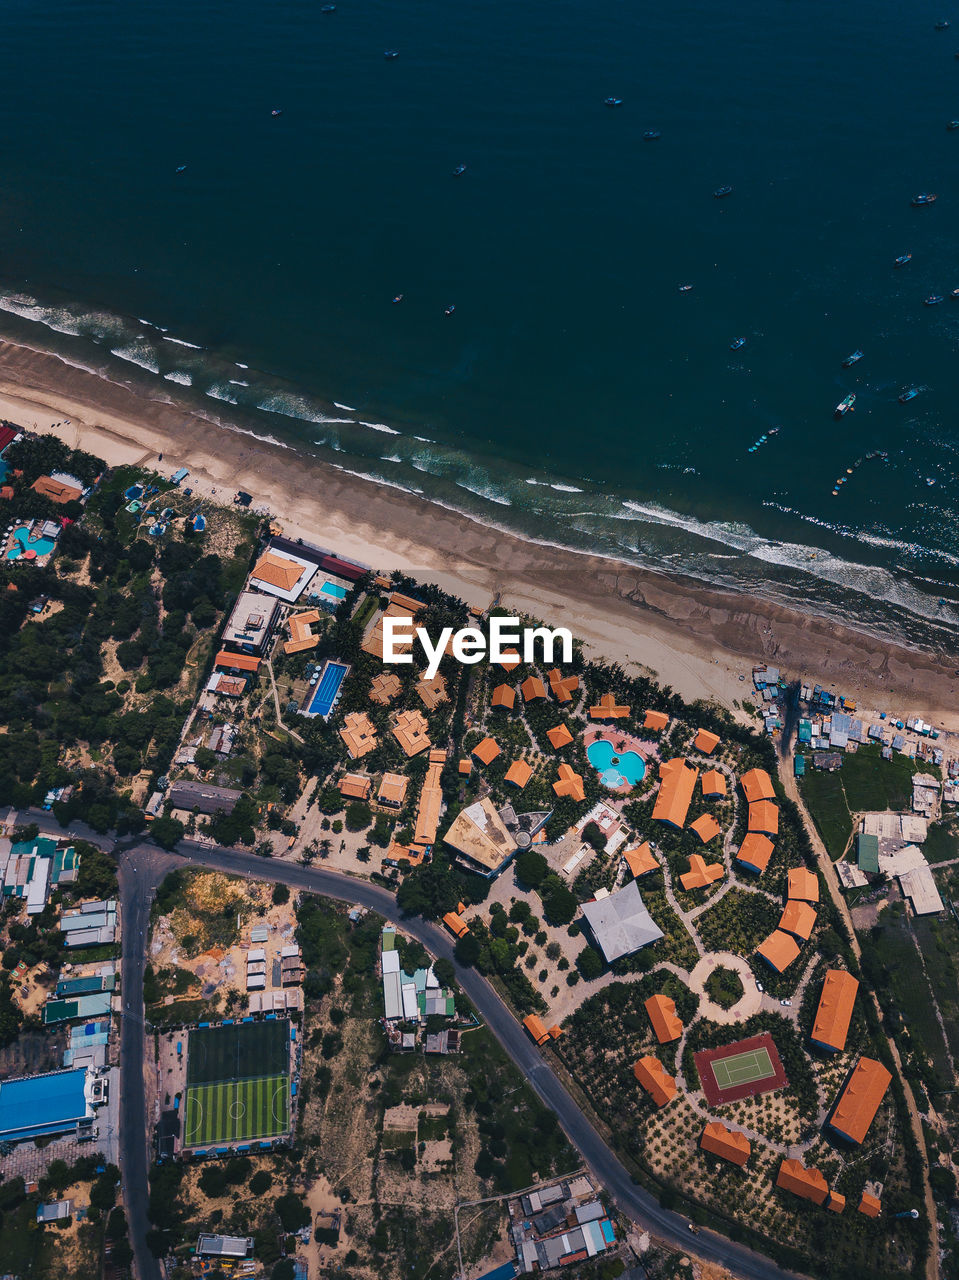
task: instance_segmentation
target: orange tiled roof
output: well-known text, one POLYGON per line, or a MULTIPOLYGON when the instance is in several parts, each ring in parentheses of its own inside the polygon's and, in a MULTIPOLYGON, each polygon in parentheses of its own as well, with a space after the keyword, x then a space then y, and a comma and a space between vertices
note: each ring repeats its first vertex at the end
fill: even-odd
POLYGON ((585 798, 582 776, 574 771, 568 763, 564 762, 559 765, 558 774, 558 780, 552 784, 554 792, 559 796, 569 796, 577 802, 582 802, 585 798))
POLYGON ((570 744, 574 740, 571 732, 565 724, 559 724, 548 730, 546 735, 554 749, 559 749, 570 744))
POLYGON ((690 825, 690 830, 694 832, 704 844, 721 834, 722 828, 718 821, 710 814, 703 814, 690 825))
POLYGON ((724 877, 725 869, 721 863, 706 864, 701 855, 695 854, 690 856, 690 870, 679 878, 684 889, 688 891, 705 887, 724 877))
POLYGON ((386 705, 401 692, 402 684, 396 672, 382 672, 372 680, 370 690, 370 699, 381 705, 386 705))
MULTIPOLYGON (((360 646, 363 651, 382 660, 384 651, 384 619, 389 618, 415 618, 416 613, 424 607, 422 603, 393 592, 385 610, 374 612, 360 646)), ((412 648, 412 640, 402 641, 397 638, 393 642, 394 652, 408 654, 412 648)))
POLYGON ((283 557, 275 552, 268 550, 260 557, 251 574, 251 578, 261 581, 284 591, 291 591, 304 572, 304 566, 283 557))
POLYGON ((830 1126, 844 1137, 857 1144, 863 1141, 889 1086, 892 1077, 887 1068, 877 1061, 866 1057, 861 1057, 840 1096, 830 1119, 830 1126))
POLYGON ((699 728, 693 743, 694 748, 706 754, 711 754, 720 743, 720 737, 714 733, 703 728, 699 728))
POLYGON ((262 659, 246 654, 237 654, 222 649, 217 655, 215 661, 215 667, 230 670, 238 670, 256 673, 262 659))
POLYGON ((368 775, 348 773, 343 776, 338 785, 340 793, 344 798, 359 799, 365 799, 369 796, 371 787, 371 780, 368 775))
POLYGON ((493 738, 488 736, 481 741, 473 748, 471 753, 474 758, 484 765, 488 765, 501 754, 501 748, 493 738))
POLYGON ((617 704, 612 694, 607 692, 599 698, 598 704, 589 708, 589 714, 592 719, 616 719, 623 718, 629 715, 630 710, 628 706, 617 704))
POLYGON ((793 868, 788 871, 788 883, 787 898, 792 899, 798 899, 818 903, 820 899, 820 892, 818 878, 814 873, 804 868, 793 868))
POLYGON ((835 1051, 844 1050, 859 984, 858 980, 849 973, 843 970, 829 969, 826 973, 810 1039, 817 1044, 835 1051))
POLYGON ((823 1203, 830 1190, 825 1179, 818 1168, 805 1168, 798 1160, 784 1159, 780 1167, 776 1181, 777 1186, 790 1191, 802 1198, 810 1200, 819 1205, 823 1203))
POLYGON ((639 847, 625 851, 623 856, 630 871, 636 879, 646 874, 660 869, 660 865, 652 852, 649 842, 644 842, 639 847))
POLYGON ((713 769, 704 771, 701 781, 702 795, 711 797, 727 795, 727 781, 725 775, 719 770, 713 769))
POLYGON ((508 673, 516 669, 521 663, 521 657, 517 650, 504 650, 501 658, 494 664, 499 666, 508 673))
POLYGON ((524 701, 529 702, 535 700, 543 699, 547 696, 545 683, 537 676, 531 674, 520 686, 524 701))
POLYGON ((844 1195, 833 1190, 830 1190, 826 1205, 826 1209, 835 1213, 841 1213, 845 1210, 846 1200, 844 1195))
POLYGON ((428 770, 420 793, 412 845, 424 850, 435 842, 443 798, 441 786, 441 777, 446 758, 445 750, 441 748, 434 748, 430 751, 428 770))
POLYGON ((453 912, 447 912, 443 918, 443 922, 457 938, 461 937, 469 931, 468 926, 461 916, 453 912))
POLYGON ((871 1218, 877 1218, 881 1211, 881 1201, 874 1196, 864 1191, 858 1208, 859 1212, 871 1218))
POLYGON ((459 761, 458 768, 458 772, 463 775, 469 775, 472 770, 472 760, 464 758, 459 761))
POLYGON ((758 873, 765 871, 774 850, 774 846, 767 836, 757 833, 747 833, 736 856, 737 860, 747 865, 758 873))
POLYGON ((347 714, 344 718, 343 725, 339 732, 340 736, 352 758, 357 759, 361 758, 370 752, 378 744, 374 725, 365 712, 347 714))
POLYGON ((291 614, 287 621, 290 632, 291 639, 284 643, 284 651, 289 654, 315 648, 319 642, 319 637, 313 634, 311 626, 320 620, 319 611, 314 609, 302 612, 291 614))
POLYGON ((377 794, 377 802, 398 807, 404 803, 408 786, 408 777, 390 772, 386 772, 382 779, 377 794))
POLYGON ((677 1088, 674 1078, 667 1074, 660 1061, 656 1057, 649 1055, 638 1060, 633 1067, 635 1077, 651 1097, 655 1104, 660 1107, 664 1106, 676 1096, 677 1088))
MULTIPOLYGON (((220 675, 216 686, 213 690, 216 694, 232 697, 242 697, 246 690, 246 682, 243 678, 220 675)), ((11 583, 12 589, 17 590, 11 583)))
POLYGON ((666 713, 654 710, 646 710, 643 728, 648 730, 659 731, 665 729, 669 721, 669 717, 666 713))
POLYGON ((760 800, 766 799, 770 800, 775 798, 775 792, 771 778, 765 770, 757 769, 752 769, 742 776, 741 785, 747 800, 750 804, 760 800))
POLYGON ((800 952, 800 947, 792 935, 777 929, 756 948, 757 953, 778 972, 782 972, 796 959, 800 952))
POLYGON ((516 760, 510 767, 505 775, 505 781, 514 785, 521 789, 526 786, 533 772, 532 767, 524 760, 516 760))
POLYGON ((56 480, 48 476, 41 476, 30 486, 32 490, 45 497, 57 504, 64 504, 72 500, 79 500, 82 496, 82 489, 64 482, 56 480))
POLYGON ((413 756, 429 748, 431 744, 428 734, 428 725, 422 714, 416 710, 405 710, 397 714, 392 731, 393 735, 406 755, 413 756))
POLYGON ((558 668, 554 668, 548 674, 549 683, 553 694, 559 703, 565 703, 572 700, 572 694, 579 688, 579 677, 574 674, 563 677, 561 672, 558 668))
POLYGON ((808 940, 816 923, 817 913, 815 908, 810 904, 804 901, 791 899, 787 902, 777 927, 794 935, 804 941, 808 940))
POLYGON ((666 822, 680 829, 685 825, 686 817, 698 776, 698 770, 687 768, 683 758, 676 757, 661 764, 659 772, 661 780, 652 815, 654 819, 666 822))
POLYGON ((509 685, 504 683, 497 686, 493 691, 491 698, 491 706, 495 708, 502 708, 508 710, 512 710, 514 706, 516 694, 514 689, 509 685))
POLYGON ((744 1166, 751 1153, 751 1144, 744 1134, 730 1129, 717 1120, 707 1124, 703 1133, 700 1144, 702 1149, 712 1154, 717 1155, 739 1166, 744 1166))
POLYGON ((661 994, 655 994, 645 1001, 645 1007, 654 1031, 661 1045, 677 1039, 682 1035, 683 1024, 676 1014, 675 1002, 670 998, 661 994))
POLYGON ((445 678, 441 675, 437 674, 432 680, 420 679, 415 686, 415 690, 427 709, 431 711, 442 702, 448 701, 447 687, 445 678))
POLYGON ((549 1032, 539 1017, 533 1014, 523 1018, 523 1024, 531 1037, 537 1045, 540 1045, 549 1039, 549 1032))
POLYGON ((562 1029, 558 1024, 553 1024, 548 1030, 550 1038, 554 1040, 559 1038, 563 1034, 562 1029))
POLYGON ((769 835, 778 835, 779 817, 779 811, 777 805, 767 800, 761 800, 749 804, 748 827, 749 832, 760 832, 769 835))

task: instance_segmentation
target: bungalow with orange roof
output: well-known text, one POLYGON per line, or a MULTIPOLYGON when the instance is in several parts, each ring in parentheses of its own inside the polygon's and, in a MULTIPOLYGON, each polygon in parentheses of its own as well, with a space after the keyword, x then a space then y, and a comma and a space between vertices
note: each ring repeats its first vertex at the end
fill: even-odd
POLYGON ((401 748, 409 758, 429 748, 431 744, 428 734, 428 723, 418 710, 405 710, 397 713, 391 732, 401 748))
POLYGON ((352 773, 347 773, 339 781, 338 788, 342 797, 350 799, 365 800, 369 797, 371 789, 371 779, 368 775, 352 773))
POLYGON ((891 1082, 891 1073, 878 1061, 865 1057, 861 1057, 836 1103, 828 1123, 832 1130, 852 1143, 861 1144, 881 1104, 891 1082))
POLYGON ((535 1013, 527 1016, 523 1019, 523 1024, 531 1038, 537 1045, 541 1045, 550 1039, 550 1034, 541 1019, 535 1013))
POLYGON ((833 1052, 842 1051, 845 1047, 859 983, 854 976, 843 970, 829 969, 826 973, 811 1035, 812 1042, 820 1048, 833 1052))
POLYGON ((249 654, 232 653, 222 649, 216 656, 214 663, 215 668, 251 677, 257 673, 261 659, 249 654))
POLYGON ((461 758, 458 764, 458 771, 460 775, 468 776, 472 772, 473 763, 471 759, 465 758, 461 758))
POLYGON ((520 689, 525 703, 538 700, 545 699, 547 695, 546 687, 541 678, 535 675, 531 675, 521 683, 520 689))
POLYGON ((727 781, 725 775, 718 769, 709 769, 702 774, 701 785, 703 796, 709 798, 721 798, 727 795, 727 781))
POLYGON ((505 775, 504 781, 520 789, 525 787, 533 773, 533 769, 526 760, 521 759, 512 763, 505 775))
POLYGON ((860 1203, 858 1207, 858 1212, 870 1218, 876 1218, 880 1215, 881 1209, 881 1201, 875 1196, 863 1191, 860 1203))
POLYGON ((777 1174, 776 1185, 818 1205, 822 1205, 829 1193, 829 1187, 820 1170, 816 1168, 806 1168, 796 1159, 784 1159, 777 1174))
POLYGON ((683 888, 688 891, 704 888, 722 878, 725 874, 725 869, 722 863, 706 864, 701 855, 693 854, 689 857, 690 870, 679 877, 683 888))
POLYGON ((756 951, 772 968, 781 974, 799 956, 801 948, 793 935, 777 929, 757 947, 756 951))
MULTIPOLYGON (((425 607, 422 603, 399 593, 392 593, 385 610, 374 613, 368 625, 360 646, 363 651, 382 661, 384 652, 384 625, 387 618, 414 619, 416 614, 425 607)), ((408 654, 412 649, 413 641, 394 638, 392 643, 395 653, 408 654)))
POLYGON ((761 833, 771 836, 778 835, 779 817, 778 805, 766 800, 749 803, 748 822, 748 831, 761 833))
POLYGON ((790 933, 803 941, 808 941, 815 926, 817 915, 815 907, 805 901, 789 899, 786 904, 779 922, 777 928, 790 933))
POLYGON ((670 998, 662 994, 654 994, 645 1001, 644 1005, 657 1038, 660 1044, 665 1044, 680 1038, 683 1028, 683 1024, 676 1014, 675 1002, 670 998))
POLYGON ((661 763, 659 770, 661 780, 652 813, 653 819, 664 822, 681 830, 684 826, 698 776, 698 769, 688 768, 682 758, 677 757, 661 763))
POLYGON ((455 937, 460 938, 469 932, 469 927, 460 914, 453 912, 447 912, 443 918, 443 922, 455 937))
POLYGON ((420 793, 412 845, 413 849, 426 853, 432 846, 435 841, 443 799, 441 784, 441 777, 446 758, 445 748, 432 748, 429 753, 427 773, 420 793))
POLYGON ((271 547, 261 555, 250 574, 249 583, 258 590, 291 603, 296 601, 317 571, 317 563, 286 552, 280 552, 271 547))
POLYGON ((751 1143, 743 1133, 730 1129, 719 1121, 713 1121, 706 1124, 700 1143, 701 1149, 742 1167, 751 1156, 751 1143))
POLYGON ((499 666, 508 673, 511 672, 521 665, 521 657, 518 651, 514 650, 504 650, 500 659, 496 660, 494 664, 499 666))
POLYGON ((351 757, 355 759, 362 758, 376 747, 378 741, 373 723, 365 712, 345 714, 343 725, 338 733, 345 744, 351 757))
POLYGON ((696 834, 704 845, 722 833, 722 828, 718 821, 710 814, 703 814, 690 824, 690 830, 696 834))
POLYGON ((705 754, 711 754, 719 744, 721 740, 719 735, 700 727, 693 742, 693 747, 705 754))
POLYGON ((647 1055, 637 1061, 633 1068, 634 1075, 643 1088, 651 1097, 657 1107, 662 1107, 671 1101, 677 1094, 676 1080, 666 1072, 662 1064, 655 1056, 647 1055))
POLYGON ((390 671, 381 673, 374 678, 371 683, 369 696, 372 701, 380 705, 387 705, 401 693, 402 685, 399 676, 394 672, 390 671))
POLYGON ((75 477, 39 476, 29 488, 58 505, 73 501, 79 501, 83 495, 83 490, 78 483, 68 483, 75 477))
POLYGON ((395 809, 401 808, 405 801, 409 780, 406 776, 388 772, 383 775, 377 794, 377 803, 395 809))
POLYGON ((554 749, 558 750, 572 743, 574 739, 572 734, 567 726, 561 723, 548 730, 546 735, 554 749))
POLYGON ((515 690, 509 685, 504 683, 499 685, 493 690, 490 702, 491 708, 510 711, 514 708, 516 695, 515 690))
POLYGON ((552 784, 556 796, 568 796, 579 803, 585 800, 585 794, 582 776, 573 770, 568 763, 564 762, 559 765, 558 772, 558 780, 552 784))
POLYGON ((804 868, 793 868, 788 871, 787 882, 788 880, 787 898, 801 900, 818 903, 820 899, 820 890, 818 878, 815 873, 804 868))
POLYGON ((446 681, 442 675, 438 674, 430 680, 423 678, 419 680, 415 686, 415 691, 429 712, 442 703, 448 701, 448 695, 446 681))
POLYGON ((755 873, 760 874, 765 871, 774 850, 774 846, 767 836, 756 833, 747 833, 735 857, 736 861, 755 873))
POLYGON ((649 709, 645 713, 643 729, 659 732, 665 729, 669 722, 669 715, 663 712, 649 709))
POLYGON ((775 798, 775 791, 770 776, 765 770, 757 769, 752 769, 742 776, 740 784, 745 795, 747 802, 751 804, 761 800, 771 800, 775 798))
POLYGON ((618 719, 627 717, 630 712, 629 706, 621 705, 616 703, 612 693, 607 692, 600 697, 597 705, 591 706, 589 710, 590 718, 596 720, 618 719))
POLYGON ((660 865, 653 853, 649 842, 644 842, 638 847, 626 850, 622 855, 630 871, 636 880, 651 872, 660 870, 660 865))
POLYGON ((491 737, 487 736, 472 749, 471 755, 476 762, 484 766, 488 765, 501 754, 501 749, 498 743, 491 737))
POLYGON ((312 625, 320 620, 320 614, 318 610, 314 609, 292 614, 287 620, 291 638, 284 643, 284 652, 288 654, 306 651, 316 647, 319 642, 319 637, 312 632, 312 625))
POLYGON ((558 1039, 563 1033, 562 1029, 558 1024, 554 1024, 548 1029, 550 1038, 554 1040, 558 1039))
POLYGON ((564 677, 558 668, 554 668, 547 674, 551 690, 558 703, 566 703, 572 700, 572 696, 579 686, 579 676, 571 674, 564 677))
POLYGON ((845 1196, 839 1193, 834 1190, 830 1190, 825 1206, 827 1210, 836 1213, 841 1213, 845 1210, 846 1200, 845 1196))

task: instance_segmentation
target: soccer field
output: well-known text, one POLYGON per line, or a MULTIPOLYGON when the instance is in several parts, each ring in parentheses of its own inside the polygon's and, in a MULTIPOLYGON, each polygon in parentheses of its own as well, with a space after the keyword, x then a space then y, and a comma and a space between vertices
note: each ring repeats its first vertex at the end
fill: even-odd
POLYGON ((227 1081, 238 1081, 287 1073, 289 1060, 289 1023, 285 1020, 231 1024, 191 1030, 188 1039, 187 1086, 227 1081))
POLYGON ((764 1048, 758 1048, 736 1055, 713 1061, 710 1068, 721 1091, 732 1087, 765 1079, 774 1076, 776 1072, 768 1051, 764 1048))
POLYGON ((288 1133, 290 1125, 290 1089, 288 1076, 284 1074, 250 1079, 188 1086, 186 1097, 184 1145, 205 1147, 268 1139, 288 1133))

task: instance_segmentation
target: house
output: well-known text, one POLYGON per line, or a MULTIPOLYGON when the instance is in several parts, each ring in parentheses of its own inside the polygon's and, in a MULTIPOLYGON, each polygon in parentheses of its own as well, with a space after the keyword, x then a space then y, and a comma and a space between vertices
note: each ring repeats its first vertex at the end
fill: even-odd
POLYGON ((36 1218, 37 1224, 43 1224, 69 1218, 73 1211, 73 1200, 66 1199, 38 1205, 36 1218))
POLYGON ((472 771, 473 763, 471 759, 463 758, 458 763, 458 774, 465 776, 469 776, 472 771))
POLYGON ((521 683, 520 689, 525 703, 538 700, 545 699, 547 695, 545 683, 537 676, 531 675, 521 683))
POLYGON ((210 815, 220 813, 231 814, 242 795, 241 791, 188 780, 180 780, 172 784, 167 794, 173 809, 210 815))
POLYGON ((722 833, 721 824, 710 814, 703 814, 690 825, 690 830, 696 834, 704 845, 722 833))
POLYGON ((676 1014, 675 1002, 670 998, 661 994, 655 994, 647 999, 644 1004, 655 1034, 660 1044, 664 1044, 680 1038, 683 1028, 683 1024, 676 1014))
POLYGON ((934 874, 928 865, 920 865, 896 875, 903 895, 909 899, 915 915, 936 914, 943 910, 943 904, 936 885, 934 874))
POLYGON ((246 691, 246 680, 238 677, 229 676, 221 672, 215 672, 211 677, 206 687, 206 691, 222 696, 235 698, 242 697, 246 691))
POLYGON ((471 755, 478 764, 487 766, 501 754, 501 749, 498 743, 491 737, 487 736, 472 749, 471 755))
POLYGON ((583 915, 597 945, 608 963, 622 956, 630 954, 664 937, 662 931, 651 917, 641 897, 637 884, 634 879, 621 889, 583 904, 582 909, 583 915))
POLYGON ((861 1057, 836 1103, 828 1123, 835 1133, 853 1143, 861 1144, 887 1092, 892 1076, 885 1066, 873 1059, 861 1057))
POLYGON ((727 795, 727 781, 725 776, 721 771, 713 769, 704 771, 701 781, 702 795, 707 798, 721 798, 727 795))
POLYGON ((354 712, 344 716, 343 724, 339 731, 339 735, 344 743, 351 758, 360 760, 377 746, 378 741, 373 723, 365 712, 354 712))
POLYGON ((600 697, 597 705, 591 706, 589 710, 590 718, 596 720, 618 719, 628 717, 630 710, 628 706, 616 704, 613 694, 608 692, 600 697))
POLYGON ((877 875, 879 871, 879 840, 878 835, 859 831, 856 836, 856 842, 857 864, 860 870, 867 874, 877 875))
POLYGON ((765 871, 774 850, 774 846, 767 836, 756 833, 747 833, 739 850, 735 857, 736 861, 757 874, 761 874, 765 871))
POLYGON ((281 607, 278 599, 249 591, 243 591, 239 595, 223 631, 222 642, 225 648, 262 657, 275 629, 281 607))
POLYGON ((407 777, 387 771, 383 776, 376 797, 378 804, 396 809, 401 808, 405 801, 409 781, 407 777))
POLYGON ((846 1203, 845 1196, 831 1189, 825 1205, 826 1210, 836 1213, 843 1213, 846 1203))
POLYGON ((453 912, 447 912, 443 918, 443 922, 455 937, 460 938, 470 931, 466 922, 461 915, 453 912))
POLYGON ((446 760, 446 753, 444 748, 434 748, 429 752, 427 773, 420 794, 412 845, 412 849, 425 854, 432 846, 435 841, 443 799, 441 784, 441 776, 446 760))
POLYGON ((444 702, 448 701, 448 695, 446 681, 442 675, 438 674, 430 680, 423 678, 419 680, 415 686, 415 690, 428 711, 435 710, 437 706, 444 702))
POLYGON ((676 1096, 677 1090, 675 1079, 667 1073, 659 1060, 650 1054, 640 1059, 634 1064, 633 1071, 636 1078, 650 1096, 657 1107, 661 1107, 667 1104, 676 1096))
POLYGON ((787 898, 801 900, 818 903, 820 898, 820 890, 818 878, 816 874, 804 868, 793 868, 788 871, 787 882, 787 898))
POLYGON ((517 760, 510 767, 505 776, 505 782, 509 783, 520 789, 525 787, 533 773, 533 769, 526 760, 517 760))
POLYGON ((509 711, 513 710, 515 703, 516 693, 512 686, 504 683, 497 686, 493 691, 491 698, 491 708, 498 709, 509 711))
POLYGON ((572 700, 572 695, 579 687, 579 679, 577 675, 573 674, 563 677, 559 669, 554 667, 548 674, 548 678, 551 690, 558 703, 566 703, 572 700))
MULTIPOLYGON (((383 661, 384 651, 384 625, 387 618, 397 618, 409 621, 415 619, 415 615, 424 608, 423 603, 399 593, 391 593, 385 610, 374 613, 368 625, 361 644, 361 650, 383 661)), ((394 638, 393 643, 393 651, 400 654, 409 654, 412 649, 413 641, 394 638)))
POLYGON ((321 614, 315 608, 298 613, 291 614, 287 620, 291 638, 284 643, 284 653, 291 654, 311 650, 319 644, 319 637, 312 632, 312 624, 319 622, 321 614))
POLYGON ((669 722, 669 716, 663 712, 648 709, 645 713, 643 728, 650 731, 659 732, 665 729, 669 722))
POLYGON ((778 806, 766 800, 749 803, 748 824, 748 831, 761 833, 772 836, 778 834, 779 816, 778 806))
POLYGON ((804 1199, 810 1200, 818 1205, 822 1205, 829 1193, 828 1184, 818 1168, 806 1168, 796 1159, 783 1159, 776 1180, 776 1185, 804 1199))
POLYGON ((422 714, 415 710, 404 710, 396 715, 391 732, 405 754, 410 758, 430 748, 431 742, 428 733, 428 725, 422 714))
POLYGON ((676 757, 660 764, 660 784, 652 814, 653 819, 664 822, 680 830, 684 827, 688 810, 699 774, 697 769, 687 767, 683 758, 676 757))
POLYGON ((792 935, 781 930, 777 929, 756 948, 756 952, 777 972, 782 973, 798 957, 801 947, 792 935))
POLYGON ((688 891, 704 888, 725 876, 725 869, 722 863, 706 864, 702 856, 698 854, 692 854, 689 859, 690 868, 688 872, 681 875, 680 880, 683 888, 688 891))
POLYGON ((372 778, 365 774, 347 773, 340 779, 338 786, 341 796, 345 799, 366 800, 370 796, 372 778))
POLYGON ((660 865, 653 853, 649 842, 644 842, 638 847, 624 851, 623 858, 634 879, 638 879, 651 872, 660 870, 660 865))
POLYGON ((547 1042, 550 1038, 549 1032, 539 1017, 532 1014, 523 1019, 523 1024, 530 1036, 537 1045, 541 1045, 547 1042))
POLYGON ((493 663, 508 673, 510 673, 521 665, 521 658, 519 653, 515 650, 504 650, 500 659, 493 663))
POLYGON ((751 1155, 751 1144, 744 1134, 730 1129, 718 1120, 706 1124, 700 1143, 701 1149, 743 1167, 751 1155))
POLYGON ((239 653, 222 650, 216 656, 214 663, 215 668, 248 678, 254 676, 258 671, 261 659, 251 654, 239 653))
POLYGON ((512 834, 494 804, 487 796, 461 810, 444 837, 444 842, 456 851, 467 863, 470 868, 491 879, 508 864, 516 851, 517 846, 512 834))
POLYGON ((833 1052, 842 1051, 845 1046, 859 984, 858 980, 846 971, 829 969, 826 973, 811 1035, 812 1042, 820 1048, 833 1052))
POLYGON ((81 482, 74 477, 65 475, 61 473, 55 473, 49 476, 39 476, 30 487, 34 491, 57 505, 65 504, 71 501, 79 501, 83 495, 83 488, 81 482))
POLYGON ((60 921, 60 930, 64 937, 64 946, 69 948, 94 946, 114 942, 116 938, 117 904, 115 899, 83 902, 79 908, 62 911, 60 921))
POLYGON ((554 749, 558 750, 572 743, 574 739, 572 734, 567 726, 561 723, 548 730, 546 735, 554 749))
POLYGON ((564 762, 559 765, 558 772, 558 780, 552 784, 554 792, 560 797, 568 796, 577 802, 585 801, 585 794, 582 776, 573 770, 568 763, 564 762))
POLYGON ((246 1258, 252 1253, 254 1242, 253 1238, 248 1238, 206 1234, 201 1234, 198 1239, 195 1252, 199 1257, 208 1256, 238 1258, 246 1258))
POLYGON ((390 671, 381 673, 372 680, 369 694, 370 700, 380 705, 387 705, 401 693, 402 685, 399 676, 394 672, 390 671))
POLYGON ((863 1191, 858 1209, 859 1212, 870 1218, 876 1218, 880 1215, 881 1209, 881 1201, 876 1197, 864 1191, 863 1191))
POLYGON ((699 728, 693 742, 693 747, 697 750, 705 754, 711 754, 719 744, 721 739, 718 735, 703 728, 699 728))
POLYGON ((765 770, 757 769, 752 769, 742 776, 740 783, 748 804, 763 800, 771 800, 775 798, 775 791, 770 776, 765 770))
POLYGON ((808 941, 816 922, 817 914, 816 910, 810 903, 800 900, 788 900, 784 909, 777 928, 792 934, 803 941, 808 941))
POLYGON ((276 597, 290 604, 294 603, 300 596, 317 571, 317 565, 301 556, 276 550, 270 547, 260 557, 250 574, 249 584, 262 593, 276 597))
MULTIPOLYGON (((78 1137, 91 1136, 94 1117, 92 1093, 93 1080, 88 1078, 85 1068, 4 1079, 0 1084, 0 1142, 13 1143, 55 1134, 74 1134, 78 1137)), ((9 1254, 4 1261, 11 1261, 9 1254)))

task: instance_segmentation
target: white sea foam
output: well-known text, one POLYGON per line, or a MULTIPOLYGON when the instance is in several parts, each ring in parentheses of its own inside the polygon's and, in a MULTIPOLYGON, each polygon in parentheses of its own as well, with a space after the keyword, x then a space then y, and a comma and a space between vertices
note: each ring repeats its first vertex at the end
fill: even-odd
POLYGON ((393 463, 400 463, 404 460, 399 455, 393 454, 391 455, 381 455, 381 460, 393 463))
POLYGON ((347 412, 358 412, 354 407, 334 401, 333 403, 334 407, 338 408, 347 412))
POLYGON ((365 421, 360 420, 360 424, 370 429, 380 432, 392 435, 400 435, 402 433, 384 424, 365 421))
POLYGON ((550 488, 557 491, 573 493, 583 493, 582 489, 575 486, 566 485, 561 483, 550 483, 550 488))
POLYGON ((177 370, 173 370, 163 375, 165 379, 181 385, 191 386, 193 381, 192 377, 189 373, 177 370))
POLYGON ((545 483, 534 478, 527 478, 525 481, 526 484, 532 486, 538 486, 545 485, 546 481, 545 483))
POLYGON ((237 405, 238 401, 235 395, 223 387, 215 384, 206 390, 205 394, 209 397, 235 405, 237 405))
POLYGON ((250 365, 239 362, 235 362, 236 367, 243 369, 248 369, 250 365))
POLYGON ((331 419, 316 410, 301 396, 289 393, 273 393, 258 403, 257 407, 262 410, 305 421, 316 423, 321 423, 338 420, 331 419))
POLYGON ((250 384, 246 381, 234 379, 229 379, 230 384, 243 387, 248 387, 250 384))
POLYGON ((397 482, 389 480, 371 473, 360 472, 336 463, 328 464, 343 473, 387 487, 418 496, 423 494, 423 490, 415 488, 410 488, 397 482))
POLYGON ((458 480, 455 482, 457 486, 472 493, 477 496, 500 505, 509 507, 513 505, 509 499, 483 489, 475 487, 463 481, 458 480))
POLYGON ((111 354, 121 359, 153 373, 159 373, 159 366, 154 356, 146 354, 134 347, 117 347, 111 349, 111 354))
POLYGON ((196 350, 203 350, 203 347, 198 344, 193 343, 173 337, 165 335, 164 340, 184 347, 196 350))
POLYGON ((418 441, 426 443, 436 443, 433 439, 416 435, 413 438, 418 441))

